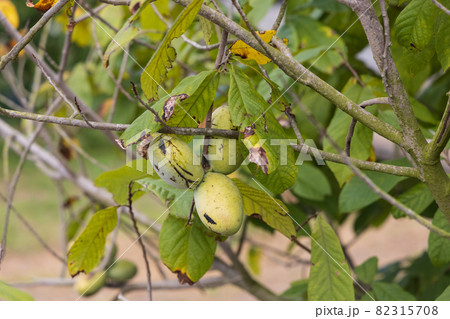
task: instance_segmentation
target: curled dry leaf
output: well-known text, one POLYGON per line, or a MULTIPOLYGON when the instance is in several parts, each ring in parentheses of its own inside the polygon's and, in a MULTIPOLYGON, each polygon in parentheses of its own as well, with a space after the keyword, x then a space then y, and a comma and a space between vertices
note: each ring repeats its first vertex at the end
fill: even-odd
POLYGON ((260 167, 262 169, 263 173, 268 174, 268 164, 269 164, 267 156, 265 149, 261 146, 260 147, 259 143, 249 149, 249 161, 254 163, 260 167))
POLYGON ((31 0, 27 0, 26 6, 27 5, 28 7, 32 7, 42 12, 46 12, 47 11, 56 4, 59 0, 39 0, 35 5, 31 0))
POLYGON ((145 137, 137 147, 137 151, 140 156, 145 159, 148 159, 148 148, 149 148, 152 141, 153 141, 153 137, 150 135, 149 135, 145 137))
POLYGON ((185 94, 177 94, 179 95, 174 95, 168 98, 164 104, 163 109, 162 120, 166 122, 168 121, 173 114, 175 109, 175 105, 179 102, 183 101, 189 97, 189 95, 185 94))
POLYGON ((244 135, 244 139, 249 137, 255 134, 254 130, 253 128, 249 126, 250 127, 245 127, 243 134, 244 135))

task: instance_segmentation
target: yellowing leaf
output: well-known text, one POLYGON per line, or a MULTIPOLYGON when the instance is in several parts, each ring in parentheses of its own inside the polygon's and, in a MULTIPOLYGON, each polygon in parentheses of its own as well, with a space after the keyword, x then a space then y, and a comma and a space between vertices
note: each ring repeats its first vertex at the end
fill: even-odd
POLYGON ((19 25, 19 16, 15 6, 10 0, 0 0, 0 11, 6 18, 10 24, 14 26, 17 29, 19 25))
MULTIPOLYGON (((271 61, 270 59, 254 49, 239 39, 238 41, 231 46, 230 51, 232 54, 237 55, 245 59, 251 59, 256 61, 260 65, 266 64, 271 61)), ((272 30, 262 31, 257 33, 265 43, 269 43, 274 35, 275 35, 276 31, 272 30)))
POLYGON ((293 221, 288 212, 288 209, 284 203, 277 199, 275 199, 263 191, 251 187, 237 179, 233 179, 233 181, 238 188, 243 199, 244 207, 244 213, 248 216, 262 220, 266 224, 280 232, 290 239, 296 236, 296 232, 293 221))
POLYGON ((29 7, 33 7, 38 10, 44 12, 48 11, 48 10, 56 4, 59 0, 39 0, 38 3, 34 4, 33 3, 31 0, 27 0, 27 6, 29 7))
POLYGON ((117 207, 109 207, 94 214, 86 227, 71 247, 67 255, 68 271, 73 278, 81 272, 88 273, 94 269, 98 264, 103 254, 107 235, 117 226, 117 207))

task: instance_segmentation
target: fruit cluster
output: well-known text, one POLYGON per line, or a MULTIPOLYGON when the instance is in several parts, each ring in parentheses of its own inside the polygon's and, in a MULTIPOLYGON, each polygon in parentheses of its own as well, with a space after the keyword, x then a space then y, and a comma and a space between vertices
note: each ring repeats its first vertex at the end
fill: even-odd
MULTIPOLYGON (((238 188, 226 174, 234 172, 241 164, 244 158, 234 142, 226 138, 212 138, 213 142, 208 144, 208 154, 214 155, 209 161, 211 170, 205 173, 200 159, 185 142, 175 136, 161 135, 153 140, 148 150, 148 157, 158 175, 168 184, 177 188, 187 189, 194 188, 194 198, 197 214, 205 226, 215 233, 224 236, 230 236, 239 231, 243 220, 243 201, 238 188)), ((221 106, 212 113, 212 128, 231 130, 235 128, 232 123, 228 106, 221 106)))

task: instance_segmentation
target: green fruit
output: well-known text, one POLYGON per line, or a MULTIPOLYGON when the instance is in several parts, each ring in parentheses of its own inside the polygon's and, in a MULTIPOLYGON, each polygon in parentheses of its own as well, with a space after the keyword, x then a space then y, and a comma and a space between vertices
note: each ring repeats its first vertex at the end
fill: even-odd
MULTIPOLYGON (((209 162, 212 170, 224 174, 229 174, 238 169, 244 159, 244 157, 241 152, 238 143, 242 143, 239 141, 221 137, 215 137, 210 140, 210 145, 208 146, 209 162)), ((221 106, 214 111, 212 115, 212 128, 231 130, 235 129, 231 120, 230 110, 228 106, 221 106)))
POLYGON ((74 288, 80 296, 89 296, 93 295, 99 291, 106 283, 107 278, 104 271, 97 273, 93 275, 86 275, 82 277, 79 277, 74 285, 74 288))
MULTIPOLYGON (((108 262, 106 265, 106 268, 108 268, 113 264, 116 259, 117 251, 117 245, 114 243, 112 247, 108 262)), ((105 255, 104 257, 106 257, 105 255)))
POLYGON ((225 236, 229 236, 234 234, 239 231, 243 220, 243 201, 239 190, 232 180, 223 174, 212 172, 207 172, 202 182, 194 191, 195 206, 198 214, 205 226, 215 233, 225 236))
POLYGON ((192 149, 184 142, 180 139, 176 137, 165 135, 161 135, 154 140, 148 150, 148 157, 158 175, 168 184, 177 188, 185 188, 183 189, 194 187, 200 183, 204 175, 204 171, 201 165, 201 161, 199 157, 193 153, 192 149))
POLYGON ((137 267, 132 261, 119 259, 107 272, 108 282, 114 285, 118 285, 122 284, 131 279, 136 275, 137 271, 137 267))

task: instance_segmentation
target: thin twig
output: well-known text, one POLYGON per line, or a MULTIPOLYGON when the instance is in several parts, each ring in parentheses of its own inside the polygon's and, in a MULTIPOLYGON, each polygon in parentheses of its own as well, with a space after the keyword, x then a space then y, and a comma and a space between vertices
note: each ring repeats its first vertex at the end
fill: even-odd
POLYGON ((81 111, 76 107, 75 107, 65 94, 59 88, 56 83, 54 83, 52 79, 48 73, 44 68, 39 60, 36 56, 33 56, 37 66, 39 67, 42 73, 46 78, 49 83, 55 90, 63 99, 66 103, 67 105, 71 107, 74 113, 80 113, 81 115, 81 111))
POLYGON ((272 54, 269 50, 267 46, 268 46, 256 32, 251 24, 248 19, 246 15, 236 0, 231 0, 234 6, 237 10, 241 16, 247 27, 253 36, 259 44, 264 50, 267 55, 268 58, 273 61, 274 59, 273 55, 272 54))
POLYGON ((79 105, 76 97, 74 97, 74 104, 76 105, 78 112, 85 122, 90 128, 93 128, 92 124, 89 121, 85 115, 82 111, 80 105, 79 105))
POLYGON ((123 5, 125 6, 129 6, 131 2, 131 0, 98 0, 101 2, 115 6, 119 6, 123 5))
POLYGON ((438 8, 448 15, 450 15, 450 10, 446 8, 446 7, 436 0, 431 0, 438 8))
POLYGON ((70 49, 72 43, 72 39, 73 31, 76 25, 75 20, 75 13, 78 3, 74 2, 72 7, 66 12, 69 18, 69 21, 66 27, 66 33, 59 66, 57 76, 57 83, 60 83, 63 79, 63 74, 67 65, 68 58, 70 49))
POLYGON ((248 226, 248 217, 246 216, 244 216, 244 220, 242 228, 242 232, 239 240, 239 244, 236 253, 236 255, 238 258, 242 250, 246 237, 247 230, 248 226))
POLYGON ((271 29, 277 31, 280 26, 285 14, 288 2, 288 0, 283 0, 283 2, 281 4, 279 12, 277 17, 271 29))
POLYGON ((147 288, 149 300, 152 301, 152 288, 151 277, 150 266, 148 260, 147 254, 144 243, 143 243, 141 234, 138 228, 136 220, 134 216, 133 210, 132 207, 132 200, 133 192, 132 188, 134 183, 133 181, 129 183, 128 192, 128 201, 129 213, 132 220, 135 231, 138 237, 138 241, 142 249, 142 252, 144 260, 146 265, 147 281, 147 288))
POLYGON ((297 232, 302 229, 308 224, 310 220, 316 218, 318 214, 316 213, 314 213, 314 214, 310 216, 300 225, 296 228, 296 230, 297 232))
POLYGON ((365 85, 362 81, 355 69, 351 66, 349 62, 346 58, 342 51, 339 49, 337 49, 337 50, 340 55, 342 59, 344 64, 347 68, 352 74, 360 85, 362 86, 360 87, 365 87, 365 85))
POLYGON ((136 98, 142 106, 143 106, 152 113, 154 114, 155 118, 156 121, 160 123, 163 127, 168 128, 170 128, 169 127, 166 122, 162 120, 157 111, 152 108, 149 104, 143 101, 139 94, 137 90, 137 88, 134 82, 130 82, 132 86, 132 89, 136 98))
MULTIPOLYGON (((351 143, 357 121, 355 118, 352 118, 348 131, 345 141, 345 148, 344 150, 348 157, 349 156, 350 156, 351 143)), ((389 98, 385 97, 381 97, 383 98, 376 98, 362 102, 359 106, 362 108, 364 108, 371 105, 378 104, 389 104, 389 98)))
POLYGON ((307 247, 300 242, 297 238, 293 237, 292 236, 291 241, 292 241, 297 245, 304 250, 309 253, 311 253, 311 252, 310 248, 307 247))

